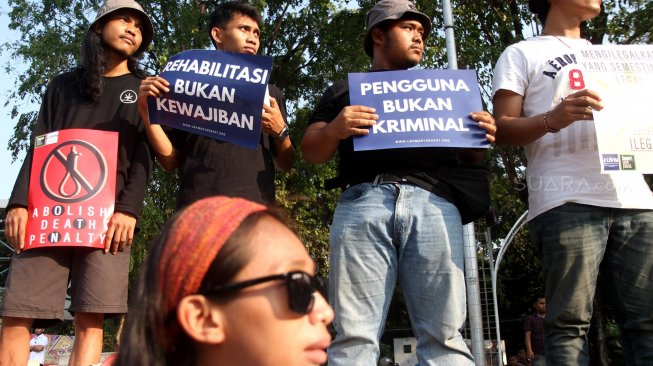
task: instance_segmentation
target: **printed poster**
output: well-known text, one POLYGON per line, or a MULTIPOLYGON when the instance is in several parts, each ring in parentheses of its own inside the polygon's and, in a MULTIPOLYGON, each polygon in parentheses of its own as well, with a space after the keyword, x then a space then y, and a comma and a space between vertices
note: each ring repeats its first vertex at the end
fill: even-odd
POLYGON ((488 133, 470 117, 469 113, 482 111, 482 104, 475 70, 402 70, 396 71, 357 73, 349 73, 350 105, 362 105, 374 108, 379 118, 368 135, 354 137, 354 151, 383 149, 426 147, 448 147, 489 148, 490 144, 484 136, 488 133))
POLYGON ((104 248, 104 241, 110 220, 114 211, 115 201, 118 141, 118 133, 114 132, 82 129, 68 129, 37 136, 35 140, 28 195, 28 217, 25 250, 43 247, 77 246, 99 248, 104 248))
POLYGON ((168 60, 160 75, 170 83, 169 92, 158 98, 148 98, 149 117, 152 123, 164 125, 223 141, 241 145, 251 149, 258 149, 261 131, 262 109, 266 95, 272 63, 272 57, 208 50, 191 50, 179 53, 168 60))
POLYGON ((586 75, 587 88, 596 91, 602 99, 603 111, 593 111, 602 173, 634 172, 646 174, 653 173, 653 117, 650 113, 650 107, 653 100, 651 89, 653 82, 653 45, 630 45, 626 46, 606 45, 598 46, 587 46, 580 51, 580 61, 586 75))

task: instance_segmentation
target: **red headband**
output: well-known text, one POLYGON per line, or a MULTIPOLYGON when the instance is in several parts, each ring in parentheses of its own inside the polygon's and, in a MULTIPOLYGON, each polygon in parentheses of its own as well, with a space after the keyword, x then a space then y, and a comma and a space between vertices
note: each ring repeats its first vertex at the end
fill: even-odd
POLYGON ((160 287, 165 298, 167 312, 171 311, 179 302, 182 298, 196 292, 199 288, 208 269, 224 244, 247 216, 253 213, 267 210, 265 206, 240 198, 232 198, 219 196, 207 198, 197 201, 183 210, 173 223, 174 227, 170 231, 160 261, 160 287))

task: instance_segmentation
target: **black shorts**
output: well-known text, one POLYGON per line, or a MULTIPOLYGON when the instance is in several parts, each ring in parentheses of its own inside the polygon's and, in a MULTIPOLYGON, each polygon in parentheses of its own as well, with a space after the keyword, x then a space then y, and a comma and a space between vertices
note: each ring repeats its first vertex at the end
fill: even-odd
POLYGON ((0 316, 36 319, 35 325, 49 326, 63 319, 65 298, 69 280, 71 285, 71 304, 69 310, 73 312, 100 313, 111 315, 127 313, 127 305, 130 251, 129 247, 114 255, 95 248, 69 247, 41 248, 28 250, 12 258, 6 283, 6 289, 0 307, 0 316))

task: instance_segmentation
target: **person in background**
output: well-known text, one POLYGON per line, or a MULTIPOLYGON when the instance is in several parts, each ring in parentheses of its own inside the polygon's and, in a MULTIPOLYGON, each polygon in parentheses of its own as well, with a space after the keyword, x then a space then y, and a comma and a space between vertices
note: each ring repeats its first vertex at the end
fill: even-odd
POLYGON ((522 363, 520 363, 517 357, 518 356, 512 355, 508 358, 508 366, 526 366, 522 363))
POLYGON ((48 337, 44 333, 44 329, 40 328, 34 328, 35 337, 30 340, 30 344, 29 363, 33 363, 37 365, 43 365, 45 362, 45 350, 49 342, 48 337))
POLYGON ((528 360, 532 360, 532 364, 535 366, 545 366, 546 364, 545 358, 544 335, 544 329, 543 324, 546 313, 546 301, 543 295, 538 295, 533 303, 534 313, 529 315, 525 320, 524 325, 524 333, 526 349, 526 355, 528 360))

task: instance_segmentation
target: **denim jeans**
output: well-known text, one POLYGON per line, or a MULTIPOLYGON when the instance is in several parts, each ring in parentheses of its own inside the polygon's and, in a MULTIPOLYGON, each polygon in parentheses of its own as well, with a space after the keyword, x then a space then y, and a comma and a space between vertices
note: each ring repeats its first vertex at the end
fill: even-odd
POLYGON ((606 208, 572 203, 568 203, 543 213, 529 223, 532 239, 541 255, 546 287, 547 314, 545 320, 545 342, 547 365, 587 365, 589 360, 587 338, 592 312, 592 305, 599 273, 608 295, 616 308, 617 321, 622 335, 626 365, 653 365, 653 211, 606 208))
POLYGON ((466 302, 462 229, 460 217, 456 207, 444 199, 421 188, 407 184, 387 183, 378 184, 364 183, 351 187, 342 193, 335 213, 330 235, 330 270, 329 297, 335 312, 334 326, 337 334, 328 350, 330 366, 375 366, 379 358, 379 344, 396 281, 401 285, 414 332, 418 341, 416 351, 420 366, 435 365, 473 365, 472 357, 459 331, 465 322, 466 302))

